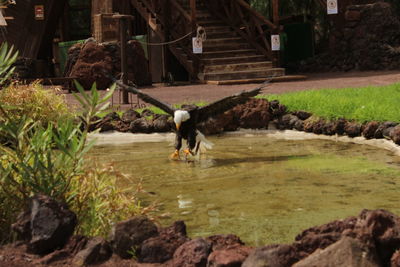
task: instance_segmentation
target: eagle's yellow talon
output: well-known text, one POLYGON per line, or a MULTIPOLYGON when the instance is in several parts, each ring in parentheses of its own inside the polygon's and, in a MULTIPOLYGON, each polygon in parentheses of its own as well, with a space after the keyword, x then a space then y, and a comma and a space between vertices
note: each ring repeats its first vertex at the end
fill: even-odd
POLYGON ((175 152, 170 155, 170 159, 175 160, 179 160, 180 159, 179 150, 175 150, 175 152))
POLYGON ((190 149, 186 148, 188 149, 184 149, 183 151, 185 154, 185 156, 192 155, 193 155, 193 153, 190 149))

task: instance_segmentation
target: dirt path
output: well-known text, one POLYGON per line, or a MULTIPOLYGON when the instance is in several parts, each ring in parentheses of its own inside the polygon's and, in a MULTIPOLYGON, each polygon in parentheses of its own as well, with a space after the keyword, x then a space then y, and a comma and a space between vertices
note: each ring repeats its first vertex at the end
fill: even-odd
MULTIPOLYGON (((272 83, 262 91, 266 93, 276 94, 304 90, 314 89, 333 88, 361 87, 366 86, 382 86, 400 82, 400 71, 370 71, 366 72, 354 72, 342 73, 344 72, 330 73, 307 74, 308 79, 299 81, 282 82, 272 83)), ((180 86, 166 86, 157 84, 149 88, 141 88, 141 90, 165 102, 172 103, 193 103, 202 101, 209 102, 245 90, 256 88, 260 84, 224 85, 217 85, 199 84, 180 86)), ((119 99, 119 93, 115 92, 113 99, 113 105, 124 110, 136 105, 121 105, 119 99)), ((72 94, 66 93, 67 102, 73 105, 78 104, 72 94)), ((137 103, 136 97, 134 97, 132 102, 137 103)))

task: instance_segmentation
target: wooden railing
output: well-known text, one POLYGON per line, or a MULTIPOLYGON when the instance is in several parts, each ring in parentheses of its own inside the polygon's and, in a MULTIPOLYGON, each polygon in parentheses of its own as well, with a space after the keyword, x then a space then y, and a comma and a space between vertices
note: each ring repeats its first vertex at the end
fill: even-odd
MULTIPOLYGON (((134 0, 133 3, 142 3, 150 13, 151 17, 156 19, 156 23, 160 23, 163 27, 157 27, 153 28, 159 36, 163 42, 167 43, 170 50, 187 70, 191 74, 192 78, 197 79, 197 75, 201 67, 199 57, 194 54, 192 50, 192 37, 197 24, 193 15, 193 11, 195 15, 195 6, 190 15, 181 5, 181 1, 173 0, 134 0), (180 51, 183 51, 187 58, 184 58, 180 51), (173 42, 178 39, 182 39, 178 42, 173 42), (186 35, 186 38, 181 38, 186 35)), ((194 0, 183 0, 186 1, 194 1, 190 4, 195 4, 194 0)))
POLYGON ((270 40, 271 33, 278 33, 278 22, 274 23, 268 20, 262 15, 253 9, 248 3, 243 0, 204 0, 209 10, 214 13, 214 15, 222 19, 258 50, 271 59, 272 59, 272 54, 270 40))

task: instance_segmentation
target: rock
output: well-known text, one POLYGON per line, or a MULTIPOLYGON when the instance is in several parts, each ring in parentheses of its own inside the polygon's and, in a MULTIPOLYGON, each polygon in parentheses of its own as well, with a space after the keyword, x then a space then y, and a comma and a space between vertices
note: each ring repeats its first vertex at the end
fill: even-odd
POLYGON ((398 125, 396 124, 398 123, 387 121, 381 124, 380 124, 375 133, 374 137, 378 139, 379 139, 383 138, 389 134, 390 130, 387 129, 392 128, 398 125))
POLYGON ((286 114, 282 116, 280 120, 280 125, 282 125, 282 129, 293 129, 299 119, 297 116, 290 114, 286 114))
POLYGON ((51 198, 43 195, 38 195, 31 198, 30 201, 29 209, 22 214, 24 215, 18 217, 23 220, 15 222, 12 227, 20 236, 24 237, 26 241, 29 241, 28 246, 29 251, 36 254, 46 254, 63 247, 74 232, 77 221, 76 215, 63 205, 51 198), (29 219, 29 229, 27 222, 29 219))
POLYGON ((380 123, 376 121, 371 121, 366 124, 362 132, 362 135, 367 139, 371 139, 375 137, 375 134, 380 125, 380 123))
POLYGON ((290 245, 271 245, 267 246, 254 249, 243 263, 241 267, 285 267, 290 266, 299 260, 299 256, 297 254, 296 248, 290 245))
POLYGON ((348 122, 345 127, 344 130, 346 134, 350 137, 356 137, 361 135, 361 125, 358 123, 352 122, 348 122))
POLYGON ((88 241, 84 249, 78 252, 73 259, 73 264, 77 266, 83 266, 100 263, 105 261, 109 259, 112 255, 112 251, 110 246, 107 241, 100 237, 95 237, 88 241))
POLYGON ((359 21, 361 16, 361 15, 360 11, 354 10, 347 10, 345 14, 345 19, 348 21, 359 21))
POLYGON ((80 235, 73 235, 68 241, 64 248, 66 250, 72 255, 74 255, 80 251, 83 250, 86 245, 88 241, 88 237, 80 235))
POLYGON ((158 231, 156 225, 145 216, 138 216, 131 219, 117 223, 112 229, 110 236, 110 242, 111 242, 113 251, 118 255, 123 258, 131 258, 133 255, 128 252, 134 250, 141 246, 143 242, 149 238, 157 235, 158 231))
POLYGON ((237 235, 229 234, 227 235, 214 235, 206 238, 206 241, 210 243, 213 251, 225 249, 233 247, 241 246, 245 245, 244 244, 237 235))
POLYGON ((300 119, 302 120, 306 120, 312 116, 312 114, 308 112, 304 111, 296 111, 291 113, 296 116, 300 119))
POLYGON ((323 126, 322 127, 322 134, 327 135, 334 135, 336 134, 335 130, 334 126, 335 128, 335 123, 330 121, 329 122, 325 122, 323 126))
POLYGON ((156 117, 153 121, 153 128, 155 132, 168 132, 172 130, 172 119, 170 116, 166 115, 156 115, 156 117))
POLYGON ((388 266, 392 256, 395 251, 400 248, 400 218, 390 212, 383 210, 363 210, 359 216, 355 230, 358 239, 362 240, 365 244, 371 243, 374 245, 383 265, 388 266))
POLYGON ((129 129, 132 133, 149 133, 153 132, 153 125, 152 121, 150 121, 144 118, 141 118, 134 121, 130 124, 129 129))
POLYGON ((211 251, 211 247, 209 243, 205 240, 201 238, 198 238, 187 242, 182 245, 176 250, 174 254, 172 263, 173 266, 188 267, 205 267, 207 264, 207 260, 209 255, 211 251))
POLYGON ((239 121, 241 129, 242 128, 259 129, 267 127, 272 117, 269 111, 270 109, 268 100, 262 99, 256 99, 252 98, 247 103, 238 106, 233 109, 240 115, 239 121))
POLYGON ((141 117, 139 113, 133 109, 129 109, 123 113, 122 118, 121 118, 123 122, 130 123, 137 119, 141 117))
POLYGON ((198 130, 205 135, 210 135, 222 133, 224 129, 223 125, 220 124, 218 118, 219 116, 217 116, 217 118, 210 117, 207 121, 203 122, 198 125, 198 130))
POLYGON ((146 108, 147 109, 144 109, 141 113, 141 117, 152 117, 156 114, 151 110, 146 108))
POLYGON ((241 267, 243 263, 248 256, 252 250, 251 248, 242 246, 235 246, 237 247, 233 247, 226 249, 217 250, 211 253, 208 258, 208 262, 207 267, 241 267))
POLYGON ((296 236, 296 247, 299 252, 302 252, 302 256, 306 256, 313 252, 317 249, 323 249, 336 242, 341 239, 342 235, 346 232, 351 232, 355 227, 357 221, 357 217, 350 217, 343 220, 336 220, 326 224, 319 226, 313 227, 303 231, 302 233, 296 236))
POLYGON ((101 90, 105 89, 111 84, 111 80, 104 73, 113 73, 113 65, 112 56, 108 53, 103 45, 93 42, 89 42, 83 46, 79 54, 77 61, 71 69, 70 73, 70 77, 75 77, 78 81, 85 89, 89 90, 96 81, 97 88, 101 90))
POLYGON ((398 125, 392 129, 389 134, 389 135, 391 139, 395 144, 400 145, 400 125, 398 125))
POLYGON ((300 120, 297 120, 294 126, 294 130, 295 129, 298 131, 304 131, 304 121, 299 119, 300 120))
POLYGON ((345 129, 347 122, 345 119, 341 118, 340 118, 334 122, 333 130, 336 134, 341 135, 343 135, 345 133, 345 129))
POLYGON ((178 247, 179 247, 189 240, 186 233, 186 226, 183 221, 177 221, 170 227, 159 230, 159 235, 148 239, 144 241, 140 249, 140 253, 138 257, 139 262, 148 263, 162 263, 169 260, 173 258, 174 253, 178 247))
POLYGON ((357 267, 361 266, 366 267, 378 267, 382 265, 380 265, 374 250, 369 248, 364 244, 357 240, 349 237, 344 237, 344 238, 322 250, 318 250, 306 258, 293 265, 293 267, 313 267, 311 266, 326 267, 344 266, 351 267, 357 267))
POLYGON ((400 267, 400 250, 398 250, 392 255, 390 265, 392 267, 400 267))

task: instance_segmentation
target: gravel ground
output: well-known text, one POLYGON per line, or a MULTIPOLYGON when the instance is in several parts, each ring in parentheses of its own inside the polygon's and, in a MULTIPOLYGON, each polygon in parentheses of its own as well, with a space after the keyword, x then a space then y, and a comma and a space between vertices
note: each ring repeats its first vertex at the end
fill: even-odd
MULTIPOLYGON (((278 82, 272 83, 263 89, 263 93, 271 93, 276 94, 304 90, 330 88, 339 88, 388 85, 393 83, 400 82, 400 71, 369 71, 367 72, 347 72, 306 74, 307 79, 303 80, 286 82, 278 82)), ((154 86, 146 88, 139 88, 143 91, 167 103, 193 103, 201 101, 209 102, 245 90, 256 88, 259 84, 224 85, 194 84, 178 86, 165 86, 162 84, 155 84, 154 86)), ((145 105, 141 100, 138 104, 136 96, 131 96, 131 100, 132 104, 124 105, 120 104, 119 98, 120 92, 115 92, 112 100, 113 106, 119 109, 125 110, 131 107, 135 107, 145 105)), ((74 97, 66 91, 61 91, 65 95, 68 102, 72 105, 78 104, 74 97)), ((106 93, 103 90, 102 94, 106 93)))

